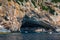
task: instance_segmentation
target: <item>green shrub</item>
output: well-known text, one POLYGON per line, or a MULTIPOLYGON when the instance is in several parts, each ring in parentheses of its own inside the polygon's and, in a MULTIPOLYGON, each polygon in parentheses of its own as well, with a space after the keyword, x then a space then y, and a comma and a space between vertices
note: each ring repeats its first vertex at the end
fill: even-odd
POLYGON ((60 2, 60 0, 52 0, 52 2, 56 2, 54 3, 60 2))

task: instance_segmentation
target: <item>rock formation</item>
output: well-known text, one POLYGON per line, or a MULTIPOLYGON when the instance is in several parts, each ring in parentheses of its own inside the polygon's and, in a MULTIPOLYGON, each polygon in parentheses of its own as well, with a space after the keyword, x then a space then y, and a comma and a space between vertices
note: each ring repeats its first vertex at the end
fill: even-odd
MULTIPOLYGON (((51 29, 52 31, 56 31, 56 29, 57 27, 60 26, 60 20, 59 20, 60 16, 55 16, 51 14, 49 11, 46 11, 42 9, 42 7, 37 4, 36 4, 37 6, 35 9, 34 5, 33 6, 31 1, 28 1, 24 3, 19 5, 15 0, 10 0, 9 2, 8 0, 4 0, 4 1, 1 0, 0 3, 1 3, 1 6, 0 6, 0 25, 3 25, 4 27, 5 28, 12 31, 20 31, 21 28, 23 24, 25 26, 24 24, 27 24, 28 27, 31 27, 31 25, 36 26, 36 27, 38 26, 45 29, 45 30, 50 30, 51 29), (56 19, 57 19, 57 20, 56 19), (28 24, 27 23, 28 23, 28 24)), ((53 6, 50 5, 53 5, 53 4, 50 4, 48 6, 49 6, 54 9, 56 12, 59 13, 57 12, 57 8, 53 6)), ((45 3, 48 4, 48 3, 45 3)), ((59 10, 59 9, 58 9, 59 10)), ((60 12, 60 11, 59 12, 60 12)))

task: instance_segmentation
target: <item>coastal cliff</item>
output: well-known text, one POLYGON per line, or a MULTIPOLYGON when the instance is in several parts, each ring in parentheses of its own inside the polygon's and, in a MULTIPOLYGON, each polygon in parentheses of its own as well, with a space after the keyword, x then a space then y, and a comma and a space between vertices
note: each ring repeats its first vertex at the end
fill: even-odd
POLYGON ((23 5, 22 3, 18 1, 18 2, 17 4, 16 0, 12 0, 8 1, 9 0, 3 0, 5 1, 0 0, 0 25, 3 26, 4 26, 4 28, 9 30, 12 31, 20 31, 21 27, 26 26, 24 27, 30 27, 28 28, 33 27, 31 28, 35 27, 39 27, 42 28, 46 30, 56 31, 56 29, 60 28, 60 15, 59 17, 60 9, 57 7, 55 7, 57 6, 52 3, 44 2, 43 6, 45 6, 49 8, 48 11, 42 9, 42 6, 35 2, 35 5, 38 7, 35 7, 31 1, 23 2, 23 5), (53 10, 55 11, 53 13, 49 12, 51 11, 50 8, 53 10), (56 16, 56 14, 57 14, 57 15, 56 16), (25 24, 26 24, 27 25, 25 25, 25 24))

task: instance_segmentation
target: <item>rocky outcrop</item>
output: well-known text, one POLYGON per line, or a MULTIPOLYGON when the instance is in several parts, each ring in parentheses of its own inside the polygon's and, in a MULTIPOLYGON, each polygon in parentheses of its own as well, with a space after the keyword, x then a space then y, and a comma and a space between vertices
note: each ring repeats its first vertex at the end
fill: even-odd
MULTIPOLYGON (((4 26, 4 28, 5 28, 12 31, 20 31, 20 30, 22 26, 25 26, 26 27, 27 26, 27 27, 40 27, 40 28, 44 28, 45 30, 50 30, 51 29, 52 31, 56 31, 56 29, 58 26, 60 26, 60 23, 59 23, 60 20, 59 20, 60 16, 55 16, 50 13, 49 11, 46 11, 42 9, 41 7, 37 4, 38 5, 36 9, 34 6, 32 6, 31 2, 28 1, 28 2, 25 3, 25 4, 20 4, 20 5, 16 1, 13 1, 13 0, 10 1, 7 1, 7 0, 4 1, 1 1, 2 5, 0 6, 0 25, 4 26), (57 19, 57 20, 54 20, 57 19), (55 17, 56 17, 56 18, 55 17)), ((55 8, 55 7, 54 8, 55 8)), ((54 9, 55 10, 55 9, 54 9)))
POLYGON ((23 14, 23 11, 20 11, 20 5, 13 1, 5 1, 7 2, 3 1, 5 2, 1 1, 3 2, 2 5, 1 9, 0 10, 1 10, 0 13, 1 18, 0 16, 2 22, 1 23, 0 25, 2 25, 7 29, 11 30, 12 31, 20 31, 21 24, 22 23, 17 21, 17 17, 19 17, 21 20, 23 16, 22 12, 23 14))

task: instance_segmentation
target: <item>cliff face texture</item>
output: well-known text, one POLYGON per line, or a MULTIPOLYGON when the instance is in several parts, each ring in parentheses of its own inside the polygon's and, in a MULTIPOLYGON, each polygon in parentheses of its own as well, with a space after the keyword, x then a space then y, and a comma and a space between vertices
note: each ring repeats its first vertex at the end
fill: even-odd
MULTIPOLYGON (((45 29, 46 30, 50 30, 51 28, 52 31, 56 31, 56 28, 59 28, 60 24, 60 16, 56 16, 52 14, 48 11, 43 10, 40 6, 39 7, 37 3, 37 8, 34 7, 34 5, 32 5, 30 1, 27 2, 22 5, 22 4, 19 5, 16 1, 12 0, 11 1, 3 0, 5 1, 1 0, 0 1, 0 5, 1 3, 0 8, 0 25, 4 26, 4 28, 5 28, 12 31, 20 31, 21 26, 26 23, 27 23, 28 27, 31 27, 31 25, 34 26, 38 27, 36 26, 38 26, 45 29)), ((58 12, 56 7, 52 5, 48 5, 50 7, 57 12, 58 15, 59 10, 58 12)), ((48 2, 47 4, 49 4, 48 2)), ((46 6, 47 6, 47 5, 46 5, 46 6)))
POLYGON ((12 31, 19 31, 22 23, 17 21, 17 18, 20 18, 22 21, 23 15, 23 11, 20 11, 20 5, 17 3, 13 1, 8 1, 6 0, 2 1, 4 0, 0 1, 2 2, 0 8, 0 18, 1 22, 0 20, 0 25, 2 25, 6 28, 11 30, 12 31))

